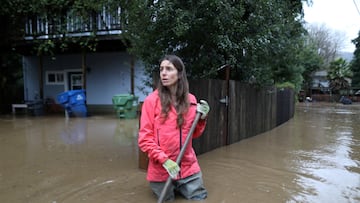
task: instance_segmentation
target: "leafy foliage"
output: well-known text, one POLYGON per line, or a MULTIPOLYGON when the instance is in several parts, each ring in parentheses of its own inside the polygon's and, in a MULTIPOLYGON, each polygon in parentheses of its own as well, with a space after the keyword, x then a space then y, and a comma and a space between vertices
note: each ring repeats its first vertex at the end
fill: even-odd
MULTIPOLYGON (((305 41, 305 44, 301 50, 299 56, 298 54, 299 59, 297 60, 301 61, 300 65, 305 69, 302 73, 303 80, 302 87, 303 90, 310 91, 312 84, 313 80, 312 76, 315 71, 320 70, 323 66, 323 57, 317 53, 317 47, 312 44, 307 44, 305 41)), ((305 40, 306 42, 306 37, 305 40)))
POLYGON ((299 56, 303 43, 302 37, 304 30, 301 23, 302 15, 302 1, 289 1, 263 0, 255 1, 247 0, 233 1, 229 0, 169 1, 150 1, 134 0, 129 7, 127 33, 123 36, 131 42, 131 52, 145 62, 149 74, 156 70, 159 58, 163 55, 169 53, 174 53, 182 57, 187 66, 189 76, 193 78, 205 77, 216 78, 218 68, 225 64, 229 64, 232 68, 232 79, 247 81, 255 77, 257 84, 265 85, 289 81, 299 86, 302 81, 302 73, 304 69, 299 56))
POLYGON ((330 63, 328 75, 328 77, 330 81, 330 89, 335 92, 337 92, 340 90, 345 89, 349 89, 350 85, 347 79, 352 77, 352 73, 349 65, 344 59, 340 58, 330 63))
POLYGON ((11 103, 20 102, 23 100, 23 79, 21 63, 21 57, 16 53, 12 51, 8 53, 4 52, 1 53, 0 62, 1 62, 0 73, 0 114, 5 113, 10 111, 11 103))
POLYGON ((8 113, 11 109, 11 103, 18 102, 22 101, 23 95, 23 84, 22 75, 21 56, 17 53, 15 51, 12 46, 14 41, 21 39, 22 35, 21 35, 23 27, 22 20, 23 14, 25 7, 25 1, 21 0, 14 0, 12 1, 6 1, 2 2, 2 6, 0 8, 0 21, 2 26, 2 30, 0 33, 0 101, 0 113, 8 113))
POLYGON ((360 32, 359 30, 358 37, 355 39, 351 41, 354 43, 356 48, 354 52, 354 57, 350 65, 350 67, 353 73, 352 82, 352 87, 359 88, 360 86, 360 32))

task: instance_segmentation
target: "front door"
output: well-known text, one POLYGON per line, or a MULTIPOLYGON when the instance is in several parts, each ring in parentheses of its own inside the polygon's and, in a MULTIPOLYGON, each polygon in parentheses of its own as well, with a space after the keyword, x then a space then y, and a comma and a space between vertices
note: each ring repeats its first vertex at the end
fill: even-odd
POLYGON ((76 90, 83 89, 83 76, 81 72, 71 72, 73 73, 69 73, 69 89, 72 90, 76 90))

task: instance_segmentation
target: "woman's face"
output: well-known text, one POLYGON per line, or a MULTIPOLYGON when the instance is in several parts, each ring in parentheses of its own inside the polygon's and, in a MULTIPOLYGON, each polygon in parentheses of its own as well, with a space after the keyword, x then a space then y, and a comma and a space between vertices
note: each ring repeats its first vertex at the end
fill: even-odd
POLYGON ((177 84, 178 78, 178 71, 174 65, 169 61, 167 60, 163 60, 160 65, 160 78, 163 86, 170 87, 176 84, 177 84))

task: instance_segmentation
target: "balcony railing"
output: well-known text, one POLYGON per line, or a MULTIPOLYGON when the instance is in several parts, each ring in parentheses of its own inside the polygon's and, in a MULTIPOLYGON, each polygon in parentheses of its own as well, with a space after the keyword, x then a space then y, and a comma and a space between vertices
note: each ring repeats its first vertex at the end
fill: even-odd
POLYGON ((122 33, 121 23, 123 19, 121 19, 121 8, 119 7, 114 10, 109 10, 104 7, 101 12, 95 13, 96 12, 89 13, 87 17, 79 16, 69 12, 65 13, 61 16, 41 16, 27 17, 25 25, 25 40, 44 39, 65 37, 72 37, 89 36, 94 33, 97 35, 117 35, 122 33))

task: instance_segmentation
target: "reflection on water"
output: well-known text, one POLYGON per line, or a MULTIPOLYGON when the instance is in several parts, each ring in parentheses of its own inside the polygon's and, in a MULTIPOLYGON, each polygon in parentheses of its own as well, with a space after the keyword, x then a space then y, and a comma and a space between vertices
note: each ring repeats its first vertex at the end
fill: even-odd
MULTIPOLYGON (((360 106, 352 105, 309 103, 302 103, 297 106, 295 117, 286 123, 270 131, 228 146, 200 155, 199 160, 203 173, 205 185, 210 194, 204 202, 216 203, 221 202, 321 202, 360 202, 360 106)), ((0 202, 34 202, 38 203, 59 202, 156 202, 145 179, 145 171, 138 168, 138 154, 137 141, 138 119, 120 119, 110 116, 94 116, 86 118, 43 117, 9 116, 2 116, 0 122, 0 202)), ((179 196, 174 202, 187 202, 179 196)))
POLYGON ((257 136, 223 148, 212 151, 201 156, 200 161, 208 187, 210 195, 214 194, 209 202, 234 202, 239 199, 243 202, 315 202, 360 202, 360 116, 360 106, 353 105, 349 106, 334 104, 329 105, 316 103, 310 104, 298 104, 295 117, 288 122, 270 131, 257 136), (215 189, 212 185, 216 185, 215 189))
POLYGON ((360 148, 359 125, 359 109, 341 105, 331 107, 312 109, 310 112, 307 107, 299 109, 297 118, 306 118, 306 122, 312 123, 310 131, 306 130, 306 136, 312 136, 317 137, 312 139, 316 145, 309 149, 301 149, 293 151, 293 155, 301 158, 291 162, 299 174, 295 182, 304 188, 298 195, 293 197, 294 200, 302 202, 317 202, 321 199, 321 202, 356 202, 360 201, 360 176, 359 172, 360 162, 359 152, 360 148))
POLYGON ((44 117, 8 116, 2 116, 0 120, 0 202, 32 202, 36 203, 47 202, 119 202, 123 199, 129 199, 146 189, 145 173, 137 168, 137 153, 136 136, 138 127, 137 120, 120 120, 111 116, 95 116, 87 118, 44 117))
POLYGON ((85 141, 86 136, 87 132, 87 123, 85 119, 72 119, 67 118, 65 121, 63 128, 63 130, 61 133, 61 137, 64 143, 67 144, 80 144, 85 141))
POLYGON ((131 145, 132 146, 136 146, 137 144, 137 139, 138 125, 134 125, 134 120, 118 120, 117 123, 114 133, 114 140, 121 146, 127 146, 131 145))

